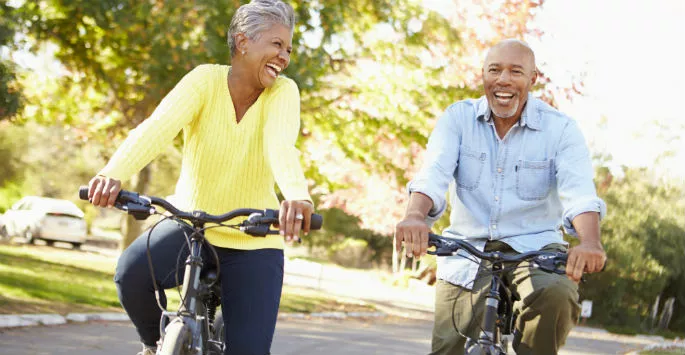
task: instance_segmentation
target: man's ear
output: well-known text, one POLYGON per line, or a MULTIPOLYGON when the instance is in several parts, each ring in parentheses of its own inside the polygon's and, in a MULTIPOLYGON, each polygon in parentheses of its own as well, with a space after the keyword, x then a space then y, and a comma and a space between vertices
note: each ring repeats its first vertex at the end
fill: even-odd
POLYGON ((536 67, 533 71, 532 77, 531 80, 531 86, 534 86, 536 84, 538 75, 538 71, 536 67))

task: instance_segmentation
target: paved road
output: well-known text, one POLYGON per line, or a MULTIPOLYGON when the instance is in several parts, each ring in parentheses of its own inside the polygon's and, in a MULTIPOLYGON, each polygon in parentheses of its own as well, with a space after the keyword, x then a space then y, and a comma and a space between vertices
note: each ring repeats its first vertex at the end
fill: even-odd
MULTIPOLYGON (((279 320, 273 347, 273 355, 331 355, 372 354, 405 355, 428 354, 431 323, 423 321, 371 321, 349 320, 279 320)), ((88 324, 71 324, 59 326, 16 329, 0 331, 0 354, 25 355, 70 354, 76 355, 97 354, 108 355, 135 354, 139 349, 134 329, 126 323, 90 323, 88 324)), ((621 337, 583 331, 574 331, 561 355, 612 354, 621 354, 642 344, 647 344, 648 340, 629 337, 621 337)))

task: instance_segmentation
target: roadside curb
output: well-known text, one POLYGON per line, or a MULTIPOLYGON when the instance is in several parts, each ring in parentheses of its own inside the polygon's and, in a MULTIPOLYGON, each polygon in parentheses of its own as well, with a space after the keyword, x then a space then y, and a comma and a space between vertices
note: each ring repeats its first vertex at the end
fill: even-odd
MULTIPOLYGON (((5 328, 12 328, 37 326, 58 325, 70 323, 80 323, 94 321, 106 321, 115 322, 130 321, 129 317, 124 313, 116 313, 70 313, 65 316, 57 314, 36 314, 14 315, 0 315, 0 329, 5 328)), ((314 318, 333 319, 362 318, 384 318, 388 314, 381 312, 316 312, 312 313, 278 313, 278 319, 310 319, 314 318)))
POLYGON ((676 339, 672 341, 664 341, 660 343, 656 344, 649 345, 645 347, 638 351, 633 351, 625 354, 628 355, 638 355, 643 351, 666 350, 675 350, 682 349, 685 354, 685 340, 676 339))

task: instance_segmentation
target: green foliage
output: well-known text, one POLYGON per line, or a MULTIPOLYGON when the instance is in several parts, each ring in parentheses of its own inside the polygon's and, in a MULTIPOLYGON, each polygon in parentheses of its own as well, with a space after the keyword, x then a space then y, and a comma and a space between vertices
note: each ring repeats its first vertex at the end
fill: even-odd
MULTIPOLYGON (((364 163, 369 170, 391 172, 399 177, 399 184, 405 184, 403 170, 378 150, 377 137, 385 134, 404 144, 414 143, 425 144, 428 120, 461 94, 453 87, 442 85, 442 68, 426 71, 420 69, 420 56, 436 41, 459 42, 456 33, 443 17, 426 11, 420 4, 409 1, 352 1, 334 0, 320 1, 302 0, 293 2, 299 21, 295 29, 293 58, 286 74, 298 82, 302 92, 303 130, 335 138, 336 145, 350 157, 364 163), (368 60, 380 63, 392 63, 394 73, 381 73, 385 88, 395 91, 397 95, 388 95, 376 85, 350 79, 367 65, 368 60), (383 27, 391 38, 372 39, 370 33, 383 27), (360 104, 350 107, 349 100, 359 100, 360 104), (409 25, 412 21, 421 23, 418 28, 409 25), (304 39, 319 35, 320 41, 304 39), (366 102, 377 106, 370 110, 366 102), (449 96, 443 93, 453 91, 449 96)), ((100 134, 104 142, 116 142, 122 134, 148 116, 161 99, 187 71, 202 63, 228 63, 230 59, 226 42, 226 30, 231 16, 241 2, 229 0, 206 0, 193 2, 177 0, 161 2, 135 1, 49 0, 38 3, 29 1, 15 11, 22 32, 35 39, 35 43, 51 42, 60 46, 56 57, 75 75, 63 81, 65 88, 78 84, 85 93, 92 88, 106 96, 95 105, 99 110, 118 113, 108 118, 114 125, 92 130, 97 123, 82 115, 81 119, 90 134, 100 134)), ((322 182, 327 182, 324 176, 318 175, 322 182)))
MULTIPOLYGON (((659 294, 663 298, 677 297, 676 310, 685 307, 685 295, 681 292, 685 286, 685 266, 682 262, 685 258, 685 209, 683 202, 683 188, 656 181, 643 169, 624 169, 625 176, 618 180, 603 170, 599 171, 598 183, 600 194, 608 206, 608 214, 602 223, 602 237, 608 257, 606 272, 588 276, 588 282, 581 286, 581 299, 591 299, 597 303, 593 313, 593 320, 606 325, 618 325, 636 328, 648 328, 647 319, 651 307, 659 294)), ((671 323, 671 330, 683 330, 683 313, 679 313, 671 323)))
POLYGON ((4 123, 0 123, 0 212, 4 212, 17 200, 21 197, 22 192, 27 188, 23 182, 24 177, 27 169, 25 163, 27 157, 28 147, 28 132, 21 127, 17 127, 4 123))
MULTIPOLYGON (((21 92, 21 88, 16 79, 16 68, 14 64, 0 57, 0 121, 13 117, 21 109, 23 102, 21 92)), ((12 42, 16 29, 16 18, 14 9, 3 3, 0 6, 0 49, 12 42)))
POLYGON ((21 108, 23 103, 21 94, 21 90, 16 80, 14 65, 10 63, 0 60, 0 121, 14 116, 21 108))

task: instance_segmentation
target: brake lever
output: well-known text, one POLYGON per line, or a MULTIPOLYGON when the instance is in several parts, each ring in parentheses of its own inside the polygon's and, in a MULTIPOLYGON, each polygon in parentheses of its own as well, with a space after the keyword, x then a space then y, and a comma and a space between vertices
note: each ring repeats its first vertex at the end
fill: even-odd
POLYGON ((131 215, 137 220, 144 220, 156 213, 156 209, 149 205, 143 205, 138 203, 132 202, 120 203, 115 203, 115 207, 126 212, 131 215))
MULTIPOLYGON (((566 275, 566 268, 567 254, 561 253, 556 253, 556 255, 542 255, 538 256, 534 259, 534 263, 541 269, 548 272, 555 273, 561 275, 566 275)), ((584 273, 580 278, 580 283, 586 283, 586 277, 584 273)))
POLYGON ((457 253, 458 249, 455 245, 456 244, 446 240, 442 239, 429 239, 428 244, 429 248, 433 246, 437 248, 433 251, 427 250, 427 254, 439 256, 452 256, 457 253))
POLYGON ((278 234, 278 232, 274 233, 270 228, 271 224, 279 222, 274 211, 266 209, 264 212, 251 214, 248 218, 241 223, 239 227, 241 231, 247 234, 258 237, 264 237, 268 234, 278 234))
POLYGON ((555 273, 561 275, 565 275, 566 273, 565 268, 560 268, 559 266, 566 266, 566 255, 563 253, 557 253, 553 255, 537 255, 533 260, 535 261, 531 265, 535 264, 538 267, 543 270, 551 273, 555 273))

